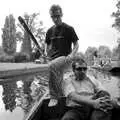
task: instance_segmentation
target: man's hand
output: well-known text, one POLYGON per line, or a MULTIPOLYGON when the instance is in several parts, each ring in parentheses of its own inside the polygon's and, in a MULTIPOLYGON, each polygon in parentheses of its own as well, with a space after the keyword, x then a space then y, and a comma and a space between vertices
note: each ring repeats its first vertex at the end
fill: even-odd
POLYGON ((102 111, 106 112, 112 109, 113 108, 111 100, 109 97, 103 97, 93 100, 94 102, 93 103, 93 107, 96 109, 102 110, 102 111))

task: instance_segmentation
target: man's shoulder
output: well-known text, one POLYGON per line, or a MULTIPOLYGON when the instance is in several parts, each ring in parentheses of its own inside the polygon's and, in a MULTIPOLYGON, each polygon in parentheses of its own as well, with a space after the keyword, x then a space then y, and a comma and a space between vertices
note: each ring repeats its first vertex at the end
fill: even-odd
POLYGON ((47 31, 48 32, 52 31, 55 27, 55 25, 51 26, 47 31))
POLYGON ((74 28, 70 25, 68 25, 68 24, 63 22, 63 24, 62 24, 65 28, 69 29, 73 29, 74 28))
POLYGON ((90 81, 92 84, 96 84, 98 81, 92 76, 88 76, 87 74, 86 79, 86 80, 90 81))

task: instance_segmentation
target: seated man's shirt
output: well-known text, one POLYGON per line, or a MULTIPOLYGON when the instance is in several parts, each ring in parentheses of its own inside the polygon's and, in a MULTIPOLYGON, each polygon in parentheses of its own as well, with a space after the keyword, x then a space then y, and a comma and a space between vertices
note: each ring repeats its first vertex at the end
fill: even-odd
POLYGON ((105 90, 104 89, 100 82, 95 79, 92 79, 92 80, 86 76, 87 77, 83 80, 81 81, 77 81, 76 82, 75 77, 73 72, 71 75, 70 73, 70 78, 68 74, 67 78, 65 74, 64 77, 64 93, 67 98, 68 98, 67 101, 67 105, 70 106, 79 106, 81 105, 77 103, 69 98, 69 94, 72 92, 75 92, 83 96, 86 96, 91 97, 97 92, 101 90, 105 90))

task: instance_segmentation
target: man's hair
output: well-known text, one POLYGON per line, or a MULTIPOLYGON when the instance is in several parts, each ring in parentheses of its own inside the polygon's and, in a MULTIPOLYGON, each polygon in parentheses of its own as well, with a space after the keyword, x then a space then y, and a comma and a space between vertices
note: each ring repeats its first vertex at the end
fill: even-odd
POLYGON ((76 63, 79 63, 81 65, 85 64, 86 68, 87 68, 87 64, 84 59, 83 59, 80 57, 76 57, 74 61, 72 63, 72 68, 74 71, 76 67, 76 63))
POLYGON ((59 14, 61 17, 63 15, 62 10, 62 8, 58 5, 52 5, 49 11, 50 15, 54 15, 55 14, 59 11, 60 11, 59 14))

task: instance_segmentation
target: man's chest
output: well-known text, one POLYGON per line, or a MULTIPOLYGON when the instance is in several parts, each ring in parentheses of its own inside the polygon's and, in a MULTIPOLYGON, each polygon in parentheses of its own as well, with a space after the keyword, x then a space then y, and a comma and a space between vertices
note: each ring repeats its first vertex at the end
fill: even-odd
POLYGON ((72 83, 77 93, 85 95, 93 94, 94 92, 94 86, 89 80, 81 81, 74 81, 76 80, 72 81, 72 83))
POLYGON ((64 44, 65 40, 65 37, 64 32, 62 28, 56 29, 58 28, 54 28, 52 31, 52 33, 50 35, 50 40, 52 45, 55 46, 59 45, 64 44))

